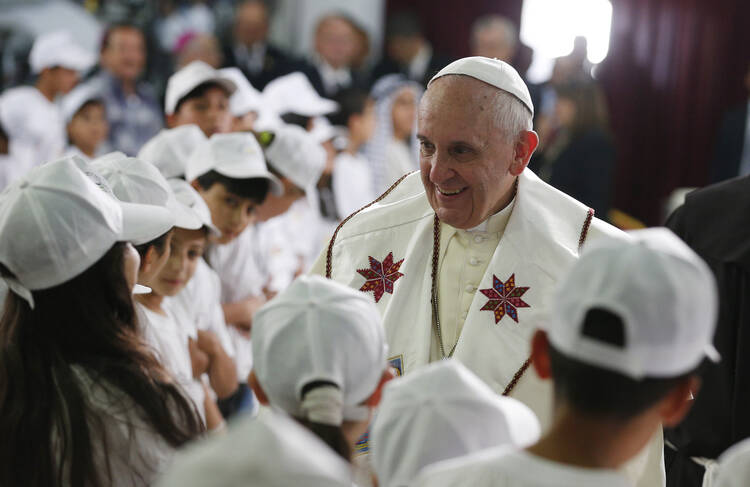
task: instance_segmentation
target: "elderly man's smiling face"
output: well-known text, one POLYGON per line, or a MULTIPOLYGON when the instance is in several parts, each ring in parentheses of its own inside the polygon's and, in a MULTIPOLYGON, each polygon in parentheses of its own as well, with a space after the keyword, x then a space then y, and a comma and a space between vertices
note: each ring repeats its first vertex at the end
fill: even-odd
POLYGON ((420 143, 420 163, 421 175, 428 200, 440 219, 453 227, 464 229, 473 228, 504 207, 512 200, 515 181, 526 166, 538 140, 534 132, 526 131, 511 138, 496 126, 494 104, 498 89, 468 76, 448 75, 435 80, 422 98, 418 114, 418 136, 420 143))

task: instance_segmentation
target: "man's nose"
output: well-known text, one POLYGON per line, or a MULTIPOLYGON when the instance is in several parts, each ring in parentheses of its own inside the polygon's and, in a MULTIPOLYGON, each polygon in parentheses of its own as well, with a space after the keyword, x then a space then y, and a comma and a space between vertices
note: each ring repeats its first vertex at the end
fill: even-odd
POLYGON ((438 184, 450 179, 454 173, 448 160, 439 150, 434 155, 431 162, 430 173, 430 178, 431 182, 438 184))

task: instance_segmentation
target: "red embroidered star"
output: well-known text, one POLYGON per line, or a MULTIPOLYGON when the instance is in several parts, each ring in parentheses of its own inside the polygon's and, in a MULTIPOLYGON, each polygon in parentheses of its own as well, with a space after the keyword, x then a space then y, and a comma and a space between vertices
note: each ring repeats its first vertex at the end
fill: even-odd
POLYGON ((382 297, 385 292, 393 295, 394 283, 405 274, 398 272, 404 260, 394 263, 393 260, 393 254, 391 251, 381 263, 370 255, 369 259, 370 263, 370 268, 356 270, 358 273, 365 277, 366 281, 359 290, 364 292, 373 291, 376 304, 382 297))
POLYGON ((485 310, 494 311, 494 316, 496 325, 506 315, 518 323, 518 313, 517 308, 526 308, 531 307, 520 298, 530 287, 516 287, 515 282, 515 274, 511 275, 506 282, 502 283, 493 273, 493 288, 479 290, 490 300, 480 309, 485 310))

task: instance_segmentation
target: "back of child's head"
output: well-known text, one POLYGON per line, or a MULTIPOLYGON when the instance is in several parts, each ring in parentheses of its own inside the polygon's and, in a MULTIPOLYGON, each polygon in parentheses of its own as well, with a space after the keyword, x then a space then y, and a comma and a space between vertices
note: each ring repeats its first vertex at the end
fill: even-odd
POLYGON ((138 158, 149 162, 155 165, 165 178, 184 177, 186 163, 197 146, 206 140, 206 136, 197 125, 188 124, 169 129, 162 130, 142 147, 138 154, 138 158))
POLYGON ((270 188, 269 180, 262 178, 248 178, 238 179, 225 176, 215 170, 211 170, 195 179, 202 190, 209 190, 216 184, 222 185, 230 193, 238 197, 250 199, 256 204, 262 204, 266 197, 270 188))
POLYGON ((323 278, 301 276, 286 290, 258 311, 253 320, 253 339, 254 375, 271 405, 286 411, 315 432, 344 457, 350 457, 349 448, 341 430, 344 421, 363 421, 369 418, 369 408, 364 404, 377 390, 386 368, 387 347, 380 317, 371 300, 364 295, 345 286, 323 278))
POLYGON ((354 115, 362 115, 366 109, 368 101, 371 100, 367 91, 355 87, 341 90, 335 99, 339 106, 339 110, 328 116, 332 124, 337 126, 348 127, 350 118, 354 115))
POLYGON ((550 372, 558 401, 587 416, 624 420, 631 419, 657 403, 680 386, 685 386, 706 358, 719 360, 712 343, 718 310, 718 298, 715 280, 708 266, 683 242, 668 229, 656 228, 629 233, 629 238, 602 238, 587 249, 560 282, 550 308, 552 312, 544 327, 548 335, 550 372))

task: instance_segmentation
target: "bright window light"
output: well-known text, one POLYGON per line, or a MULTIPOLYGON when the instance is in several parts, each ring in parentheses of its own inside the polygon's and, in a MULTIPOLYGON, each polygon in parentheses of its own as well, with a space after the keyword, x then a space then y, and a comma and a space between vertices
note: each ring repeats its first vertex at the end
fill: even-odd
POLYGON ((520 35, 522 42, 534 50, 534 62, 529 73, 529 79, 533 73, 541 76, 543 71, 551 72, 551 65, 554 58, 567 55, 572 51, 575 37, 582 36, 587 39, 588 59, 593 65, 601 62, 606 56, 608 51, 612 12, 612 6, 610 0, 524 0, 522 11, 520 35))

